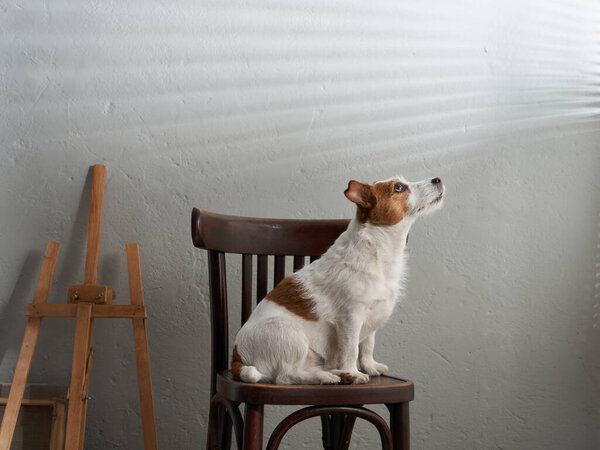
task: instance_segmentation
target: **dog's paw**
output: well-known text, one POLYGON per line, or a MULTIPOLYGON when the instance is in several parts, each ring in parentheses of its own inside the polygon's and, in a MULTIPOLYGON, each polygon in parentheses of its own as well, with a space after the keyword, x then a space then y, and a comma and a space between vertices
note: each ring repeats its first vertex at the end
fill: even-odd
POLYGON ((363 371, 372 376, 378 376, 388 371, 389 369, 387 365, 374 361, 366 363, 361 363, 361 367, 363 371))
POLYGON ((329 385, 336 384, 340 384, 342 380, 340 376, 337 375, 330 372, 323 372, 318 374, 318 376, 320 384, 329 385))
POLYGON ((369 379, 369 375, 363 373, 358 371, 351 371, 335 370, 331 372, 337 375, 341 378, 340 384, 363 384, 368 383, 369 379))

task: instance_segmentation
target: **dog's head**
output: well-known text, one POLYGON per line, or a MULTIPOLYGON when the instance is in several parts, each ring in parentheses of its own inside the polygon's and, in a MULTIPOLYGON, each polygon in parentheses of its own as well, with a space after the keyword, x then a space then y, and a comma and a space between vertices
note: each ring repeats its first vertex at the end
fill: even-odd
POLYGON ((346 197, 357 205, 357 218, 362 223, 368 223, 379 226, 389 226, 398 224, 406 218, 414 219, 439 209, 443 203, 444 186, 439 178, 428 179, 417 182, 408 182, 400 178, 394 178, 369 185, 353 180, 349 182, 348 187, 345 192, 346 197))

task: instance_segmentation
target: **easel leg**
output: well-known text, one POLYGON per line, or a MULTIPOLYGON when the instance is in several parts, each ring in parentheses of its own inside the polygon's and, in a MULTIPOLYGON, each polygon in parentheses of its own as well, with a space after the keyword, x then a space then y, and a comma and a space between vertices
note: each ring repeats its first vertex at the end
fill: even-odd
POLYGON ((89 337, 88 339, 89 345, 87 354, 86 365, 84 380, 84 386, 82 390, 82 400, 83 404, 82 409, 82 416, 81 423, 80 440, 79 449, 82 450, 84 449, 84 442, 86 422, 87 416, 88 394, 89 382, 91 374, 93 355, 92 341, 93 333, 93 327, 94 323, 92 318, 90 321, 89 333, 89 337))
MULTIPOLYGON (((146 325, 146 320, 142 318, 138 319, 132 319, 133 326, 134 344, 135 348, 142 423, 145 449, 150 450, 155 450, 158 448, 151 378, 149 354, 146 325)), ((143 306, 143 295, 140 264, 138 244, 127 244, 126 248, 131 305, 143 306)))
POLYGON ((12 383, 0 430, 0 449, 9 449, 12 439, 23 396, 39 333, 42 320, 41 318, 30 318, 28 321, 12 383))
MULTIPOLYGON (((0 429, 0 449, 9 449, 10 447, 26 384, 41 325, 42 318, 33 317, 28 320, 8 399, 0 429)), ((33 301, 34 304, 44 304, 47 300, 60 250, 60 243, 50 241, 47 245, 33 301)))
POLYGON ((158 449, 155 424, 155 417, 150 370, 146 325, 145 319, 133 319, 134 346, 135 346, 140 402, 145 449, 158 449))
POLYGON ((91 317, 93 305, 90 303, 78 303, 77 308, 74 350, 73 356, 71 378, 68 394, 69 396, 65 450, 75 450, 79 449, 82 442, 85 429, 85 423, 84 423, 86 399, 84 397, 84 387, 88 357, 90 346, 92 319, 91 317))

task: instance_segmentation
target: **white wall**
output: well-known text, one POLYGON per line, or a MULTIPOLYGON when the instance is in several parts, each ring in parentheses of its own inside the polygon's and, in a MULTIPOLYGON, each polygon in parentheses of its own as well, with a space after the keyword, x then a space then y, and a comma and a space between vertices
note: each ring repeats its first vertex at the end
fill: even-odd
MULTIPOLYGON (((600 449, 599 275, 600 271, 599 27, 600 10, 596 2, 538 1, 271 2, 121 1, 14 1, 0 4, 0 381, 11 380, 25 324, 24 309, 31 299, 47 240, 59 240, 63 246, 50 301, 65 302, 68 286, 82 281, 90 182, 89 165, 108 164, 99 282, 115 287, 120 302, 128 301, 124 244, 134 241, 140 243, 160 444, 167 449, 203 448, 207 422, 209 329, 205 254, 192 248, 188 219, 193 206, 231 214, 277 217, 350 217, 354 211, 342 193, 349 179, 372 181, 400 173, 412 180, 439 175, 448 187, 445 209, 414 227, 409 245, 411 273, 406 297, 378 338, 376 355, 396 373, 416 381, 416 399, 412 406, 412 441, 414 449, 600 449)), ((130 323, 97 322, 94 339, 96 349, 87 432, 87 449, 142 448, 130 323)), ((30 381, 67 384, 72 348, 73 324, 65 320, 45 321, 30 381)), ((291 431, 285 448, 318 448, 317 420, 291 431)), ((377 448, 377 435, 368 425, 359 425, 351 448, 377 448)), ((268 432, 285 411, 267 407, 268 432)))

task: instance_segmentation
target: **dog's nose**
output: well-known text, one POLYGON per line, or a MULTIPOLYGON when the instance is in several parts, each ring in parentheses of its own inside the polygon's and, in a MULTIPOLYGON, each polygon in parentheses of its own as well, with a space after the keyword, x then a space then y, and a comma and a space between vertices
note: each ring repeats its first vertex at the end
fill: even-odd
POLYGON ((437 184, 441 183, 441 179, 436 177, 435 179, 434 177, 431 181, 432 184, 437 184))

